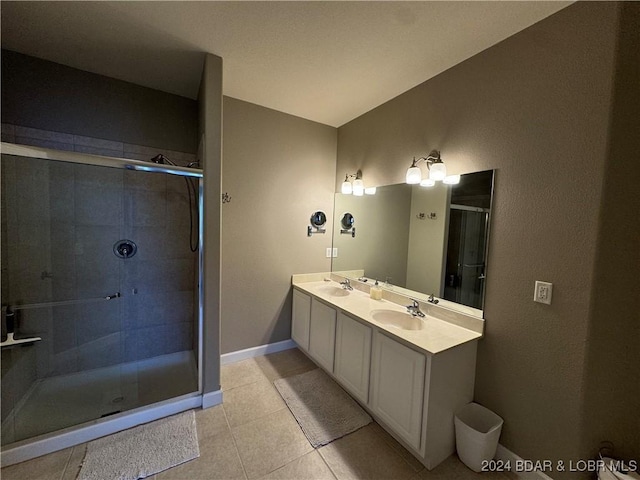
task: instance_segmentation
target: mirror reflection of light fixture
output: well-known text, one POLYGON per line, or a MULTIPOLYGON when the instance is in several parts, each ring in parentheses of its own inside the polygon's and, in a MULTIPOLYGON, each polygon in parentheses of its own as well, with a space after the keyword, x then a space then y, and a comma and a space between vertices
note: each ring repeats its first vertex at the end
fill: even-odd
POLYGON ((427 157, 422 157, 418 159, 414 157, 411 165, 407 171, 406 176, 406 184, 418 184, 425 187, 430 187, 434 186, 436 181, 441 181, 446 184, 457 184, 460 180, 460 175, 455 175, 447 176, 446 171, 446 167, 441 158, 440 152, 436 150, 432 150, 427 157), (418 164, 421 161, 425 162, 429 170, 428 178, 422 179, 422 172, 418 164))
POLYGON ((421 180, 419 184, 424 187, 432 187, 435 185, 435 181, 429 178, 428 178, 421 180))
POLYGON ((451 175, 446 177, 442 180, 444 184, 455 185, 459 183, 460 181, 460 175, 451 175))
POLYGON ((346 174, 345 179, 341 186, 341 194, 352 194, 356 196, 363 196, 364 194, 371 195, 375 194, 376 187, 370 187, 366 188, 362 179, 362 173, 360 169, 354 174, 346 174), (353 183, 348 179, 354 178, 353 183))

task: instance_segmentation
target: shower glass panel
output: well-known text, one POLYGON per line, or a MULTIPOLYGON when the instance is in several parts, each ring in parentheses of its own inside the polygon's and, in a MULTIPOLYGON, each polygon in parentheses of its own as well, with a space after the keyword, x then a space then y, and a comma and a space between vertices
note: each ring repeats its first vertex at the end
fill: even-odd
POLYGON ((450 210, 449 227, 445 280, 444 298, 448 300, 482 310, 482 303, 485 281, 485 260, 488 218, 489 212, 485 209, 452 205, 450 210))
POLYGON ((198 391, 198 253, 190 250, 190 228, 198 228, 190 223, 190 198, 184 177, 164 174, 3 155, 1 160, 2 356, 1 404, 2 446, 198 391), (124 240, 136 245, 135 254, 117 249, 118 242, 124 240))

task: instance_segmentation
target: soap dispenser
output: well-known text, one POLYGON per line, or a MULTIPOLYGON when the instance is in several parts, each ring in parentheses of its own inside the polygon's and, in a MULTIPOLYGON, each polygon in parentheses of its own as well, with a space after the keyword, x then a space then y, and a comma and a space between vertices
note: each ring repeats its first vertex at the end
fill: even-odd
POLYGON ((376 300, 381 300, 382 298, 382 289, 379 285, 378 281, 376 280, 374 286, 373 284, 370 288, 370 298, 376 300))

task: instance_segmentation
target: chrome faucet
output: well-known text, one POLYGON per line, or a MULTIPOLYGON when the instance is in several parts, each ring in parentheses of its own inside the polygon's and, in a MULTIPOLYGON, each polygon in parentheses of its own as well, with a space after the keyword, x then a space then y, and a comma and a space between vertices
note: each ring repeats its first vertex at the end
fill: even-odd
POLYGON ((353 288, 350 283, 350 281, 347 277, 343 282, 340 282, 340 286, 341 285, 343 289, 348 290, 353 290, 353 288))
POLYGON ((435 298, 433 292, 428 298, 427 302, 434 304, 438 304, 439 302, 439 300, 435 298))
POLYGON ((411 298, 412 302, 414 302, 410 305, 406 306, 407 310, 407 312, 411 314, 413 316, 422 317, 420 318, 425 317, 425 315, 420 309, 419 302, 416 300, 411 298))

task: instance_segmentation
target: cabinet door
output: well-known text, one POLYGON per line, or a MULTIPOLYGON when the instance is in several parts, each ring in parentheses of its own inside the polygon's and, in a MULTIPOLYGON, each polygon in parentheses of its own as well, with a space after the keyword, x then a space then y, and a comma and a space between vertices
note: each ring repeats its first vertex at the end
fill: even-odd
POLYGON ((309 339, 309 354, 324 368, 333 374, 334 360, 335 340, 336 310, 321 302, 313 298, 311 302, 311 313, 309 339))
POLYGON ((309 330, 310 324, 311 298, 307 295, 295 289, 294 288, 293 293, 292 322, 292 329, 291 336, 298 346, 307 352, 309 349, 309 330))
POLYGON ((371 345, 372 332, 371 328, 339 312, 337 317, 335 363, 335 375, 347 390, 364 403, 368 402, 371 345))
POLYGON ((424 392, 425 356, 376 331, 373 344, 371 407, 382 420, 415 449, 419 451, 420 443, 424 392))

